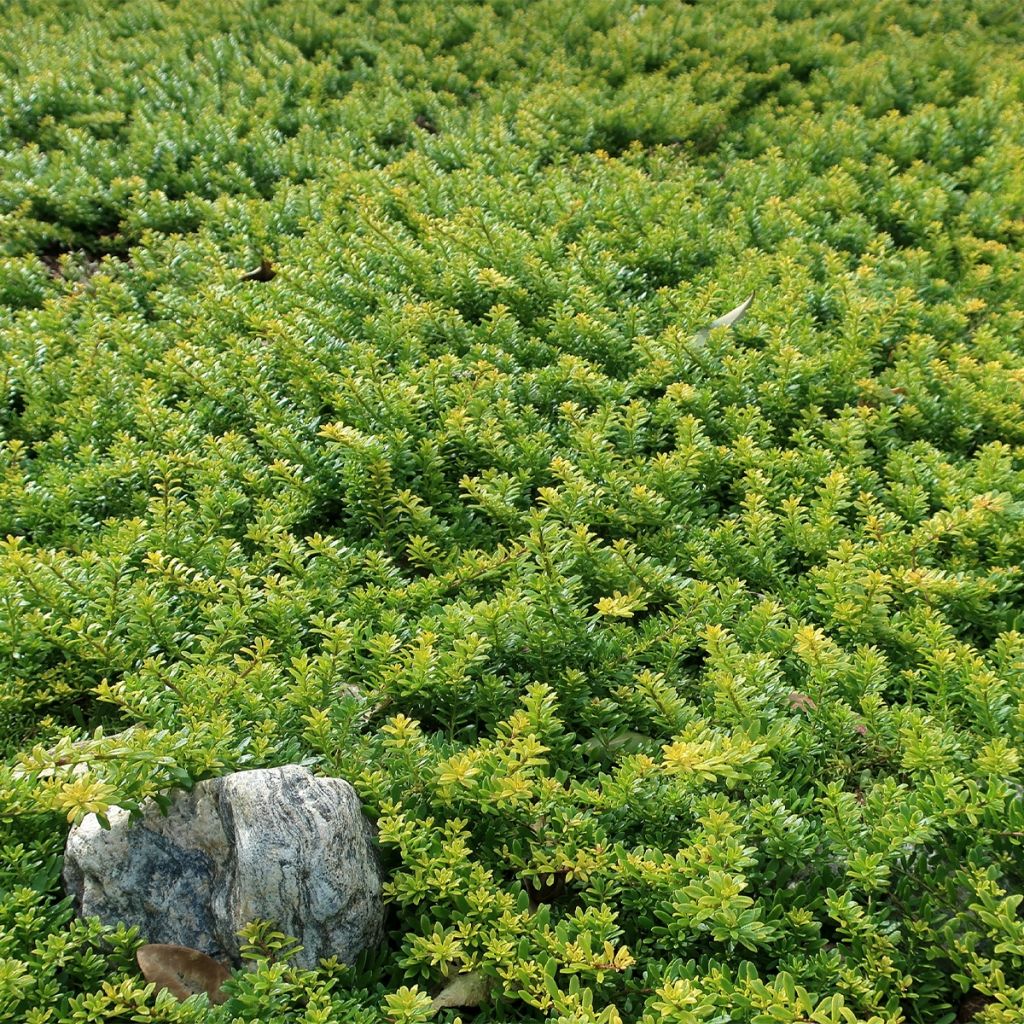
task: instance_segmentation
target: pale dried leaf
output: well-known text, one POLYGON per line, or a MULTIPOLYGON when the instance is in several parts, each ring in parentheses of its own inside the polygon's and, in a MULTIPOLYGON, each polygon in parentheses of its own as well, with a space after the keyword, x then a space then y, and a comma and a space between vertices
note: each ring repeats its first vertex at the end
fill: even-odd
POLYGON ((136 954, 137 961, 146 980, 156 984, 157 990, 166 989, 182 1001, 196 994, 205 993, 213 1005, 226 1002, 227 996, 220 988, 231 974, 223 965, 200 951, 172 944, 149 944, 141 947, 136 954))
POLYGON ((717 318, 696 333, 693 340, 698 343, 706 342, 712 330, 721 327, 730 327, 739 321, 748 311, 755 297, 753 292, 732 310, 717 318))
POLYGON ((432 1001, 432 1008, 436 1011, 443 1008, 454 1007, 479 1007, 487 997, 494 981, 477 971, 457 975, 432 1001))

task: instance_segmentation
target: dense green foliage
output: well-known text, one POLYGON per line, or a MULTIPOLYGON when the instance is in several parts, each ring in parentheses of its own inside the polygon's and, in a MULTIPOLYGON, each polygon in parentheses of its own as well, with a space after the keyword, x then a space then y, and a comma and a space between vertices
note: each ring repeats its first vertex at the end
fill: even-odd
POLYGON ((673 1024, 1024 1021, 1024 591, 1024 145, 1024 20, 1006 0, 835 0, 382 2, 7 0, 0 30, 0 877, 0 1022, 419 1022, 433 1017, 429 999, 457 974, 473 970, 487 992, 479 1009, 440 1009, 436 1019, 673 1024), (58 875, 69 820, 230 770, 298 761, 352 779, 377 825, 389 882, 389 944, 357 965, 295 970, 264 924, 252 931, 253 971, 237 976, 225 1006, 153 996, 132 960, 143 936, 74 920, 58 875), (755 305, 736 327, 694 342, 696 330, 755 291, 755 305), (242 279, 265 259, 273 279, 242 279))

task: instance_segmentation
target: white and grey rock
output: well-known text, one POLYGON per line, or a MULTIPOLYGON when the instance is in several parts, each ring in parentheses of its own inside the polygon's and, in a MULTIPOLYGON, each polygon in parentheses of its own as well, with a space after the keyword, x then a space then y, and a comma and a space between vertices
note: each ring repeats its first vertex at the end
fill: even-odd
POLYGON ((190 792, 174 792, 166 817, 154 802, 144 803, 142 817, 132 821, 124 808, 112 808, 107 815, 111 828, 103 829, 93 814, 71 830, 66 849, 64 879, 81 916, 96 916, 107 924, 137 926, 148 941, 191 947, 219 959, 239 963, 239 930, 253 919, 273 920, 281 931, 298 939, 304 947, 294 962, 307 968, 332 955, 351 963, 362 949, 380 942, 383 932, 382 884, 370 824, 363 815, 355 790, 343 779, 317 778, 304 768, 293 766, 247 771, 197 783, 190 792))

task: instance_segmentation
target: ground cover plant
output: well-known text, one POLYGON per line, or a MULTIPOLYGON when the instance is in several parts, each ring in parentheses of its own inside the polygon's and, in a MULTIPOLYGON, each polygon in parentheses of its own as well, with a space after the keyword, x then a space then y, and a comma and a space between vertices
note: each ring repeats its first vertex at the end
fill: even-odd
POLYGON ((723 0, 719 2, 205 2, 8 0, 0 30, 0 981, 0 1022, 466 1022, 1006 1024, 1024 1019, 1024 770, 1024 268, 1024 20, 1004 0, 723 0), (247 935, 252 971, 235 975, 223 1005, 153 993, 133 961, 146 936, 75 919, 58 877, 69 822, 232 770, 296 762, 352 780, 377 827, 388 880, 388 942, 357 964, 298 971, 270 921, 247 935), (751 311, 732 328, 697 332, 753 292, 751 311))

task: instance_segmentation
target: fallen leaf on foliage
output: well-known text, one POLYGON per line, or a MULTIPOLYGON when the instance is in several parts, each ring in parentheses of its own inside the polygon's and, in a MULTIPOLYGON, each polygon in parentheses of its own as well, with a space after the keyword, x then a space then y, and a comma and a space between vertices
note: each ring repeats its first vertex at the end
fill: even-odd
POLYGON ((435 1011, 443 1008, 454 1007, 476 1007, 481 1005, 488 995, 493 985, 493 980, 475 971, 456 976, 432 1001, 432 1007, 435 1011))
POLYGON ((794 691, 789 694, 788 700, 792 708, 803 711, 816 709, 817 703, 809 696, 798 691, 794 691))
POLYGON ((205 993, 212 1004, 223 1004, 228 997, 221 991, 221 987, 231 973, 220 963, 203 953, 187 947, 170 944, 146 944, 137 951, 136 959, 146 980, 155 983, 158 991, 165 988, 181 1001, 199 993, 205 993))
POLYGON ((240 280, 245 281, 267 282, 271 280, 276 276, 276 272, 269 260, 263 259, 259 267, 242 275, 240 280))
POLYGON ((693 341, 699 343, 705 342, 713 329, 732 326, 740 320, 749 309, 755 296, 751 294, 733 309, 713 321, 694 335, 693 341))

